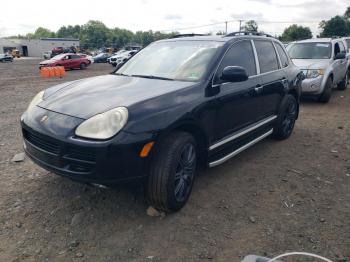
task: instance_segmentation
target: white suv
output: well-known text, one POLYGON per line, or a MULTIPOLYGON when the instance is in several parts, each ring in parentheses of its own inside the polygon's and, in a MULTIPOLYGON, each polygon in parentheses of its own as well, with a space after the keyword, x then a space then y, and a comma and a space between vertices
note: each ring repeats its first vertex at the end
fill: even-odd
POLYGON ((339 90, 344 90, 347 88, 348 80, 348 65, 349 59, 347 56, 347 51, 343 41, 339 38, 319 38, 317 39, 310 39, 291 43, 287 48, 289 54, 294 64, 298 66, 304 74, 305 78, 302 83, 302 94, 308 96, 316 96, 320 102, 327 103, 332 95, 332 88, 336 85, 339 90))

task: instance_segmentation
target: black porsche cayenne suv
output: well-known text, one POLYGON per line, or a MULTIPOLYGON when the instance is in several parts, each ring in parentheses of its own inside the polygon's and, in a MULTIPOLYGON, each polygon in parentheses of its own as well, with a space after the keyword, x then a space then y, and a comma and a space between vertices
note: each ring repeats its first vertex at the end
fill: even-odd
POLYGON ((25 152, 38 165, 52 172, 78 181, 108 186, 121 181, 144 180, 151 203, 156 208, 167 211, 175 211, 184 206, 191 192, 197 167, 202 163, 211 167, 219 165, 269 135, 282 140, 290 136, 299 112, 301 73, 289 58, 282 44, 274 38, 243 33, 233 33, 225 36, 199 36, 175 38, 154 42, 136 55, 114 73, 60 84, 47 89, 36 95, 21 118, 25 152))

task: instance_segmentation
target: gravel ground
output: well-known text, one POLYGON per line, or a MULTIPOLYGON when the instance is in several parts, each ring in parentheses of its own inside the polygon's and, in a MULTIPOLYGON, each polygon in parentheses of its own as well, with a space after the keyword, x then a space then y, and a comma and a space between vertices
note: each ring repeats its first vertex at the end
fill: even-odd
POLYGON ((350 91, 334 91, 330 103, 326 105, 304 100, 293 135, 287 141, 276 141, 268 139, 247 150, 235 158, 216 168, 200 171, 188 204, 179 212, 162 217, 151 217, 146 214, 148 206, 142 187, 123 187, 112 189, 100 189, 77 183, 50 173, 38 167, 27 158, 23 162, 11 163, 12 156, 23 151, 19 121, 21 115, 34 95, 41 90, 57 83, 110 72, 112 67, 106 64, 95 64, 83 71, 77 70, 69 71, 64 79, 43 80, 38 77, 38 60, 17 59, 12 63, 0 63, 0 205, 0 261, 201 261, 205 260, 222 261, 238 261, 247 254, 273 256, 289 251, 305 251, 319 254, 335 261, 350 261, 350 121, 350 91))

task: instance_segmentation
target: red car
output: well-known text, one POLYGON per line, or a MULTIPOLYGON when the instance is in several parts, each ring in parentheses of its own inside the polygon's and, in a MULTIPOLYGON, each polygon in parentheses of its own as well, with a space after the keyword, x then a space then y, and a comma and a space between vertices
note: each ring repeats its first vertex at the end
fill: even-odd
POLYGON ((64 53, 66 54, 61 54, 54 57, 49 60, 42 61, 39 65, 39 70, 43 67, 62 66, 66 69, 73 69, 77 68, 84 69, 88 66, 89 66, 91 62, 87 59, 73 53, 64 53))

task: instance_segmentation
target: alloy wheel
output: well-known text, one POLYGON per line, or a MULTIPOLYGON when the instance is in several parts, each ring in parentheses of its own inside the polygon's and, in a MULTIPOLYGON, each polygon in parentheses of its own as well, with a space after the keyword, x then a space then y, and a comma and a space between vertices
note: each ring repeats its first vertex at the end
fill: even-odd
POLYGON ((196 152, 195 147, 192 143, 187 143, 183 148, 180 154, 177 165, 174 184, 175 182, 174 192, 176 200, 180 202, 185 200, 189 194, 191 190, 195 171, 196 165, 196 152))

